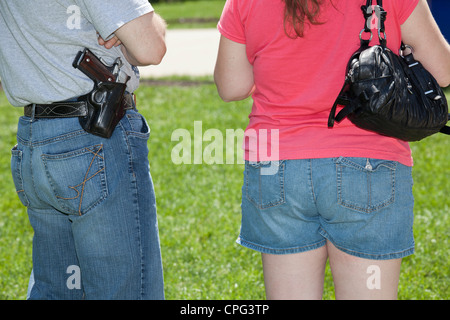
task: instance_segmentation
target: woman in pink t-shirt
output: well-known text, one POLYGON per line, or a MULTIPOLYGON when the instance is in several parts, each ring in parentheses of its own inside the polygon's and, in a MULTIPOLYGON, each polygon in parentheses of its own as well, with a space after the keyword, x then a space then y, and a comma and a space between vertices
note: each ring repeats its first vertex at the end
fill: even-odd
MULTIPOLYGON (((329 129, 327 123, 329 112, 342 86, 349 57, 359 48, 359 34, 365 23, 361 9, 367 0, 308 0, 227 0, 218 28, 222 34, 215 72, 215 79, 220 97, 226 101, 240 100, 251 96, 253 100, 244 146, 246 160, 242 192, 242 223, 238 243, 262 253, 266 293, 268 299, 309 299, 322 297, 325 264, 329 258, 338 299, 396 298, 401 259, 414 252, 412 179, 411 175, 412 159, 409 143, 357 128, 347 119, 329 129)), ((402 41, 414 48, 415 57, 433 74, 442 87, 450 84, 450 47, 437 27, 425 0, 385 0, 382 7, 387 11, 386 34, 388 47, 397 53, 402 41)))

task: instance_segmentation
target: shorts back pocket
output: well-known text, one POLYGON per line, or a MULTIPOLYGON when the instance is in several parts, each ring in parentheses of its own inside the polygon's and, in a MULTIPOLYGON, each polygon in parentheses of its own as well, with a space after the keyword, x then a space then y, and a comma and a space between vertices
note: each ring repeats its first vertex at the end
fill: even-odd
POLYGON ((394 202, 395 186, 395 172, 397 163, 393 161, 361 158, 345 158, 341 157, 336 160, 337 184, 337 197, 339 205, 364 213, 371 213, 380 209, 388 206, 394 202))
POLYGON ((252 162, 246 161, 245 166, 245 176, 244 180, 245 192, 247 199, 257 207, 263 209, 276 206, 285 203, 284 180, 284 171, 285 163, 282 161, 272 161, 252 162))

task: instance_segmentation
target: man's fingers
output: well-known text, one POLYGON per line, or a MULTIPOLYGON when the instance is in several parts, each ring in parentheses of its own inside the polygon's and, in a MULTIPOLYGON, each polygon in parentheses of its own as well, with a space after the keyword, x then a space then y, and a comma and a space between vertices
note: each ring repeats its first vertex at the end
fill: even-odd
POLYGON ((113 47, 116 47, 121 45, 122 44, 120 40, 119 40, 117 36, 114 36, 110 39, 105 41, 99 34, 98 36, 98 44, 105 47, 105 48, 110 49, 113 47))

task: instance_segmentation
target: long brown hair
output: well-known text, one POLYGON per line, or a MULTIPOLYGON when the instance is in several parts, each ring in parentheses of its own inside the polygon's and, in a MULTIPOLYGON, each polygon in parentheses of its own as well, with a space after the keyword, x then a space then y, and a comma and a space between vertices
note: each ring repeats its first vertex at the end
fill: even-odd
POLYGON ((320 12, 320 6, 324 0, 282 0, 285 2, 284 23, 285 31, 288 36, 293 37, 303 37, 306 23, 309 23, 313 25, 317 25, 322 23, 318 20, 318 16, 320 12), (295 35, 288 31, 288 26, 294 30, 295 35))

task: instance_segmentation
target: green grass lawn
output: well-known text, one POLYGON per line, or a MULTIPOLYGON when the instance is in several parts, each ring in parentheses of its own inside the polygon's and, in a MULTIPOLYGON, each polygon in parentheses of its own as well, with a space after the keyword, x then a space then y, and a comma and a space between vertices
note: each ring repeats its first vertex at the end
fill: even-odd
POLYGON ((155 11, 163 17, 168 24, 168 29, 181 28, 203 28, 207 27, 211 28, 215 28, 219 19, 226 1, 224 0, 202 0, 200 1, 189 1, 173 3, 157 3, 153 4, 155 11))
MULTIPOLYGON (((160 232, 165 275, 166 299, 264 299, 264 289, 260 255, 236 244, 240 223, 240 203, 243 165, 237 161, 233 164, 185 164, 177 165, 172 162, 171 151, 180 142, 171 140, 172 133, 178 129, 186 129, 194 137, 194 121, 202 121, 202 133, 212 128, 217 129, 225 135, 227 129, 245 129, 251 105, 251 100, 227 104, 219 100, 213 83, 194 86, 142 86, 137 93, 140 110, 148 119, 152 132, 149 144, 151 169, 157 196, 160 232)), ((403 260, 399 299, 446 299, 450 298, 449 285, 449 245, 450 171, 447 161, 450 148, 450 138, 443 135, 435 135, 423 141, 412 144, 415 162, 414 174, 416 254, 403 260)), ((15 143, 16 124, 20 111, 8 105, 4 93, 0 92, 0 107, 2 111, 0 138, 0 250, 0 299, 24 299, 31 267, 31 251, 32 231, 29 226, 27 216, 15 193, 9 170, 10 149, 15 143)), ((324 299, 334 299, 332 279, 327 267, 324 299)), ((204 139, 202 151, 212 142, 204 139)))

